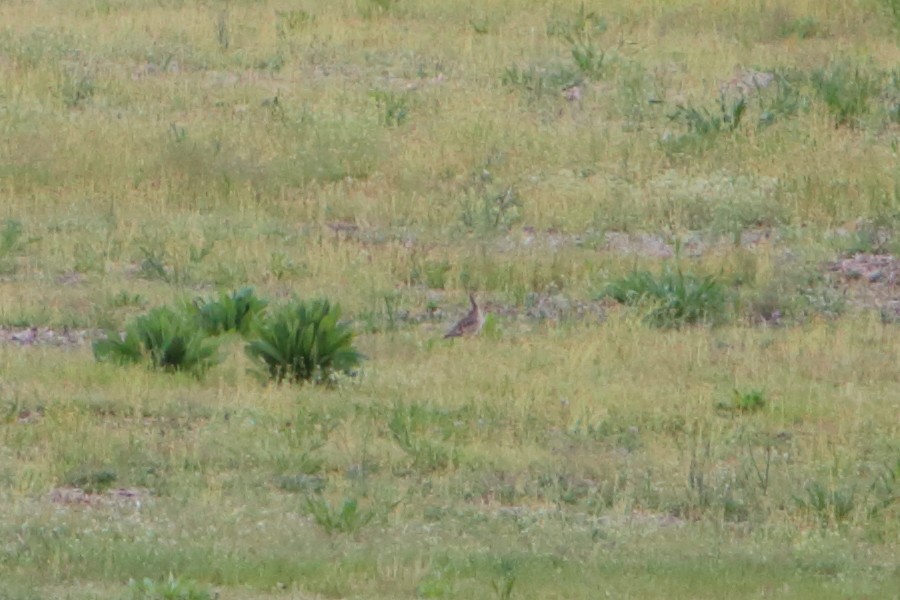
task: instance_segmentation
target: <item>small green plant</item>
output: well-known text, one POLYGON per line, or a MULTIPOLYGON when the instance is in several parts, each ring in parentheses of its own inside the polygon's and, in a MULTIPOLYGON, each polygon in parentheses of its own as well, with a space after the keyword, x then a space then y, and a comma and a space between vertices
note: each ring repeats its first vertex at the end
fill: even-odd
POLYGON ((366 19, 371 19, 381 15, 384 15, 391 11, 393 7, 397 4, 398 0, 357 0, 356 3, 359 14, 366 19))
POLYGON ((273 277, 279 281, 291 276, 303 275, 307 270, 305 264, 296 262, 283 252, 273 252, 270 258, 269 272, 273 277))
POLYGON ((582 2, 577 13, 571 17, 563 16, 556 16, 547 23, 546 31, 548 36, 562 38, 568 41, 575 39, 581 39, 604 33, 608 26, 606 19, 594 11, 587 11, 583 2, 582 2))
POLYGON ((15 272, 17 267, 14 259, 21 253, 24 248, 24 244, 22 240, 24 233, 24 229, 22 223, 14 219, 6 219, 0 232, 0 274, 11 274, 15 272))
POLYGON ((116 471, 109 469, 95 469, 87 467, 82 467, 69 472, 64 478, 64 483, 67 485, 80 488, 87 493, 100 493, 110 488, 117 478, 116 471))
POLYGON ((140 276, 145 279, 151 280, 158 279, 166 282, 170 282, 171 278, 169 270, 166 265, 167 255, 166 250, 159 248, 150 248, 141 246, 140 250, 144 257, 140 264, 140 276))
POLYGON ((106 339, 94 341, 93 352, 97 360, 115 362, 120 364, 135 363, 146 359, 152 366, 168 371, 185 371, 199 375, 218 362, 216 343, 207 336, 190 316, 165 307, 159 307, 136 319, 127 327, 124 337, 114 331, 106 331, 106 339))
POLYGON ((131 579, 128 584, 132 600, 213 600, 218 596, 208 588, 190 580, 182 580, 170 574, 165 581, 155 581, 148 578, 138 581, 131 579))
POLYGON ((201 328, 209 335, 217 335, 233 331, 243 335, 248 335, 251 327, 267 307, 268 302, 254 295, 253 289, 248 287, 229 293, 222 293, 218 299, 196 299, 190 308, 197 318, 201 328))
POLYGON ((523 204, 518 192, 514 186, 497 187, 492 185, 481 187, 482 193, 473 192, 464 196, 460 199, 460 219, 465 227, 487 232, 501 230, 507 230, 521 219, 523 204))
POLYGON ((809 98, 800 92, 800 84, 806 79, 793 73, 776 73, 772 90, 761 90, 759 96, 759 104, 760 114, 758 122, 759 127, 763 128, 773 124, 777 121, 793 117, 800 112, 806 112, 809 108, 809 98))
POLYGON ((22 237, 24 233, 23 225, 20 221, 13 219, 6 219, 0 232, 0 255, 4 256, 13 254, 22 250, 24 246, 22 242, 22 237))
POLYGON ((383 295, 384 307, 384 312, 386 323, 386 330, 396 330, 398 321, 401 317, 401 312, 397 309, 401 298, 399 293, 395 291, 391 291, 383 295))
POLYGON ((799 39, 807 39, 816 37, 822 34, 822 27, 814 17, 808 16, 791 19, 782 23, 778 33, 781 37, 785 38, 795 36, 799 39))
POLYGON ((470 18, 469 23, 475 33, 482 35, 489 33, 489 24, 486 18, 482 17, 477 19, 475 18, 470 18))
POLYGON ((63 73, 58 88, 58 92, 65 106, 70 109, 82 106, 93 98, 95 91, 94 78, 92 73, 87 68, 77 68, 63 73))
POLYGON ((118 308, 136 306, 140 307, 146 303, 146 299, 141 294, 135 293, 131 293, 126 290, 122 290, 115 294, 109 297, 108 303, 110 307, 118 308))
POLYGON ((593 11, 587 11, 582 2, 577 13, 570 17, 558 17, 550 21, 547 26, 547 33, 549 37, 557 37, 566 41, 570 47, 570 54, 579 73, 589 79, 599 79, 602 75, 605 68, 606 52, 598 48, 595 42, 595 37, 604 33, 608 27, 605 19, 593 11))
POLYGON ((229 16, 227 10, 222 10, 218 12, 216 20, 216 38, 219 45, 222 50, 228 50, 230 45, 229 22, 229 16))
MULTIPOLYGON (((895 68, 887 74, 887 81, 881 95, 884 115, 888 122, 895 124, 900 123, 900 70, 895 68)), ((891 149, 896 148, 897 144, 894 142, 891 149)))
POLYGON ((508 559, 502 559, 499 567, 500 573, 499 578, 491 582, 492 588, 496 596, 500 600, 510 600, 516 580, 515 566, 514 562, 508 559))
POLYGON ((717 408, 722 410, 745 414, 757 412, 766 406, 766 394, 761 390, 755 389, 747 391, 741 391, 734 389, 730 400, 718 403, 717 408))
POLYGON ((449 261, 445 260, 436 261, 430 260, 425 260, 413 266, 410 275, 410 282, 418 284, 422 284, 431 289, 444 289, 446 286, 448 273, 451 269, 451 265, 449 261))
POLYGON ((705 108, 698 108, 691 106, 678 105, 673 113, 669 115, 670 120, 684 124, 690 134, 703 137, 736 130, 739 126, 746 110, 746 99, 742 96, 729 102, 724 93, 719 100, 719 114, 714 113, 705 108))
POLYGON ((700 323, 707 324, 716 324, 724 319, 727 300, 725 285, 715 277, 710 275, 700 277, 691 273, 686 274, 679 268, 673 269, 668 265, 659 276, 646 271, 635 271, 609 284, 603 294, 625 305, 650 306, 646 319, 652 326, 668 328, 700 323))
POLYGON ((267 377, 278 382, 286 380, 293 382, 306 381, 317 383, 329 383, 339 373, 352 374, 364 357, 353 345, 353 333, 348 324, 339 322, 341 312, 338 305, 333 305, 327 300, 316 300, 309 302, 295 302, 261 322, 257 329, 255 339, 245 346, 246 352, 256 363, 262 366, 267 377))
POLYGON ((855 126, 859 124, 859 119, 869 111, 870 100, 878 95, 880 88, 879 78, 858 66, 852 66, 842 63, 833 65, 828 69, 821 69, 814 72, 811 77, 811 82, 819 97, 826 105, 834 117, 836 126, 855 126))
POLYGON ((402 94, 389 91, 379 91, 371 91, 371 96, 375 101, 380 111, 380 120, 386 127, 399 126, 406 122, 410 111, 410 103, 408 94, 402 94))
POLYGON ((497 318, 493 313, 486 315, 484 324, 482 328, 481 335, 490 339, 499 339, 502 335, 502 329, 497 318))
POLYGON ((532 66, 528 68, 520 68, 514 65, 506 68, 501 78, 501 84, 510 87, 519 88, 527 92, 532 99, 536 99, 546 96, 558 96, 563 89, 583 83, 584 77, 582 72, 567 65, 554 65, 550 67, 540 67, 532 66))
POLYGON ((887 511, 895 504, 900 504, 900 457, 896 457, 892 462, 886 462, 872 483, 870 487, 869 493, 872 497, 874 503, 870 510, 870 516, 877 516, 887 511))
POLYGON ((781 445, 790 438, 779 434, 773 434, 752 431, 742 433, 741 437, 746 441, 745 476, 747 482, 755 482, 763 496, 768 494, 770 485, 772 468, 775 457, 780 454, 777 450, 777 446, 781 445), (758 448, 761 456, 757 458, 758 448))
POLYGON ((401 449, 412 458, 412 467, 420 471, 431 472, 442 470, 458 461, 453 450, 445 445, 426 436, 420 435, 415 432, 416 424, 421 415, 421 411, 414 405, 409 406, 397 403, 393 409, 388 425, 391 436, 401 449))
POLYGON ((575 64, 579 71, 588 79, 598 79, 602 76, 605 66, 606 55, 605 51, 599 49, 589 40, 582 40, 572 39, 570 51, 575 64))
POLYGON ((279 10, 275 10, 276 20, 276 33, 280 39, 284 39, 290 35, 303 29, 312 23, 314 19, 312 15, 306 11, 297 9, 298 10, 287 10, 283 11, 279 10))
POLYGON ((371 522, 375 515, 374 511, 360 508, 356 498, 346 498, 340 506, 333 506, 324 498, 317 496, 306 496, 306 508, 317 524, 329 535, 337 533, 352 534, 357 532, 371 522))
POLYGON ((794 496, 794 500, 798 506, 817 518, 823 527, 831 523, 839 523, 844 521, 850 516, 856 505, 856 486, 836 488, 829 488, 817 481, 812 481, 805 486, 806 497, 794 496))
POLYGON ((883 11, 889 18, 895 30, 900 31, 900 0, 878 0, 881 6, 883 11))
POLYGON ((275 485, 283 491, 291 493, 311 493, 318 494, 324 491, 327 482, 323 477, 302 473, 292 475, 286 475, 278 477, 275 481, 275 485))

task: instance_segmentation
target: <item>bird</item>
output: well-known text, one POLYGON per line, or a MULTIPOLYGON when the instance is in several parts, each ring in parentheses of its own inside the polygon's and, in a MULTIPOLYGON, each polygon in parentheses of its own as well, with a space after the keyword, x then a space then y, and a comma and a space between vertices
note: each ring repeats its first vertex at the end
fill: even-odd
POLYGON ((448 338, 477 335, 481 330, 485 321, 485 316, 476 302, 474 294, 470 292, 469 296, 471 304, 471 309, 468 314, 464 317, 450 330, 445 334, 444 339, 448 338))

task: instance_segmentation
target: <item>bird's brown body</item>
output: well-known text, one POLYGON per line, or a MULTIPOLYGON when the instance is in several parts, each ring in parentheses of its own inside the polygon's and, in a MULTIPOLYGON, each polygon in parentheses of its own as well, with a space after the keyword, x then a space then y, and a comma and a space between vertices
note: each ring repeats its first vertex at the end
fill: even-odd
POLYGON ((485 321, 485 317, 475 300, 474 294, 470 294, 471 309, 469 313, 464 317, 450 330, 443 337, 448 338, 477 335, 481 330, 485 321))

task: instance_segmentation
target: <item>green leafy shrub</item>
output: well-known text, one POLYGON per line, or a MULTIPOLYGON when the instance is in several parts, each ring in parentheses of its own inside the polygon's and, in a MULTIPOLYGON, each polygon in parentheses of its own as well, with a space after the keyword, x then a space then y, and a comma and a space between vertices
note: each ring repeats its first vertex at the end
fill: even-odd
POLYGON ((246 287, 228 294, 223 292, 216 300, 196 299, 191 307, 191 311, 195 314, 201 328, 209 335, 217 335, 233 331, 244 335, 248 334, 253 323, 264 311, 268 305, 267 301, 255 296, 252 288, 246 287))
POLYGON ((117 362, 123 364, 140 362, 147 359, 152 366, 168 371, 187 371, 198 375, 218 362, 216 343, 210 339, 191 316, 173 310, 167 307, 159 307, 136 319, 127 327, 124 338, 114 331, 107 331, 106 339, 94 341, 93 350, 96 360, 117 362))
POLYGON ((725 285, 712 275, 702 277, 692 274, 685 274, 680 268, 674 269, 667 267, 658 277, 647 271, 636 271, 608 285, 604 293, 620 303, 628 305, 650 305, 651 309, 647 316, 647 320, 652 326, 669 328, 698 323, 713 324, 724 320, 727 297, 725 285))
POLYGON ((342 373, 350 374, 360 364, 363 357, 353 345, 353 333, 347 324, 339 322, 340 308, 326 300, 299 302, 286 307, 261 323, 256 332, 257 338, 246 345, 246 353, 263 368, 268 378, 280 382, 286 379, 293 382, 304 381, 323 383, 332 381, 335 374, 342 373))

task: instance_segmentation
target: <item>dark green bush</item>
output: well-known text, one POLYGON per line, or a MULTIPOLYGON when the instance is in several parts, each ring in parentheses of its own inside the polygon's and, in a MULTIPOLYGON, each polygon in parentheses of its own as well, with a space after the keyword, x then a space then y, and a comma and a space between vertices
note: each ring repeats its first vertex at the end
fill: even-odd
POLYGON ((286 379, 293 382, 306 381, 325 383, 332 381, 337 373, 351 374, 364 357, 353 346, 353 333, 347 324, 339 322, 340 308, 336 305, 332 306, 326 299, 308 302, 297 302, 283 309, 261 322, 256 332, 256 339, 247 344, 246 352, 256 363, 263 367, 263 373, 270 379, 280 382, 286 379))
POLYGON ((209 335, 217 335, 233 331, 245 335, 249 332, 251 325, 266 308, 269 302, 254 295, 253 289, 248 287, 231 293, 222 293, 219 298, 214 300, 196 299, 189 309, 195 314, 201 328, 209 335))
POLYGON ((198 375, 218 362, 216 343, 208 337, 192 317, 164 306, 152 310, 147 314, 136 318, 126 329, 124 338, 114 331, 107 331, 106 339, 94 341, 93 350, 96 360, 107 360, 123 364, 140 362, 146 359, 152 366, 168 371, 187 371, 198 375))

